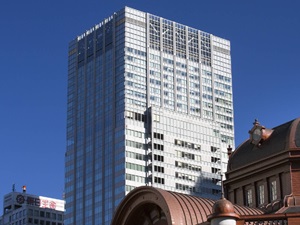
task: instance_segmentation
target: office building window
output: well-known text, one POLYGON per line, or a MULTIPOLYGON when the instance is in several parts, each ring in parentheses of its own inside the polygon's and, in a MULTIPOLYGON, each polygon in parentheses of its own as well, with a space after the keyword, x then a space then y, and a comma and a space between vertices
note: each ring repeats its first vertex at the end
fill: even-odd
POLYGON ((153 134, 154 138, 162 140, 164 139, 164 135, 159 133, 154 132, 153 134))
POLYGON ((154 143, 154 149, 163 151, 164 150, 164 146, 160 144, 154 143))
POLYGON ((164 178, 156 177, 154 177, 154 182, 157 183, 164 184, 165 182, 164 178))
POLYGON ((164 162, 164 156, 158 155, 154 155, 154 160, 164 162))
POLYGON ((164 167, 156 166, 155 164, 154 169, 154 171, 162 173, 164 173, 164 167))

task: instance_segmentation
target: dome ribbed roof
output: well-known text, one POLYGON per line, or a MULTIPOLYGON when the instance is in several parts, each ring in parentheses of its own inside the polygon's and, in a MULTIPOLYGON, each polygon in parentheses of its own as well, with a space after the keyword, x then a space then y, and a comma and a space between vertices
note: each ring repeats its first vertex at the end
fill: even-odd
MULTIPOLYGON (((215 201, 213 200, 167 191, 157 188, 146 186, 136 188, 125 197, 118 207, 116 211, 111 225, 137 225, 142 224, 146 221, 150 221, 154 224, 166 225, 171 224, 181 224, 192 225, 208 221, 208 216, 212 214, 215 201)), ((233 206, 234 212, 240 215, 255 215, 262 214, 262 210, 239 206, 233 206)), ((228 212, 232 212, 232 204, 226 200, 225 207, 228 212)), ((218 205, 214 210, 219 212, 218 205)))
POLYGON ((213 206, 213 210, 212 210, 214 214, 219 214, 230 213, 234 213, 234 208, 231 202, 224 198, 221 199, 215 202, 215 204, 213 206))
POLYGON ((235 210, 233 205, 231 202, 224 198, 221 199, 215 202, 213 206, 212 213, 208 218, 210 220, 214 218, 222 217, 226 217, 239 218, 239 217, 235 212, 235 210))

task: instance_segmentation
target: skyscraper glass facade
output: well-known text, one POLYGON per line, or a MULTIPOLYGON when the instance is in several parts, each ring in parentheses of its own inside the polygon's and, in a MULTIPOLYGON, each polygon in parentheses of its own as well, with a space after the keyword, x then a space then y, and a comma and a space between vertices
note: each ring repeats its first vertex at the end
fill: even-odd
POLYGON ((109 224, 115 209, 126 194, 134 188, 143 185, 149 185, 173 191, 218 199, 220 192, 220 173, 226 171, 227 159, 226 149, 228 145, 234 146, 233 112, 230 43, 229 41, 175 22, 127 7, 125 7, 70 42, 69 47, 67 132, 67 145, 65 165, 65 188, 66 206, 65 225, 90 225, 109 224))

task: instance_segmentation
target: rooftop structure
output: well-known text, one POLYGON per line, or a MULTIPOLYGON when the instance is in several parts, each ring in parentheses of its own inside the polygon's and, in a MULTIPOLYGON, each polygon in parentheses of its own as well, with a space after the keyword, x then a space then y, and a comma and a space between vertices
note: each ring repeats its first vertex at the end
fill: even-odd
POLYGON ((297 205, 300 199, 300 118, 298 118, 273 128, 266 128, 255 121, 254 125, 250 131, 250 137, 235 150, 230 156, 228 164, 228 169, 226 175, 226 181, 224 181, 225 191, 227 198, 232 202, 237 204, 260 208, 268 212, 274 212, 285 206, 297 205))

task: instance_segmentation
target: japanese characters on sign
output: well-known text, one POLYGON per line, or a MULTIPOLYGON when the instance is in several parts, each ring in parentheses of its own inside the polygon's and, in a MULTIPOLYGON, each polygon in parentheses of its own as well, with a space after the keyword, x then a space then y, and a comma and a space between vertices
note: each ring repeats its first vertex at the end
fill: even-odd
POLYGON ((18 196, 17 194, 16 201, 20 204, 22 204, 27 203, 25 204, 35 206, 39 207, 44 208, 56 209, 56 203, 55 201, 44 198, 38 198, 30 196, 23 195, 19 194, 18 196))

